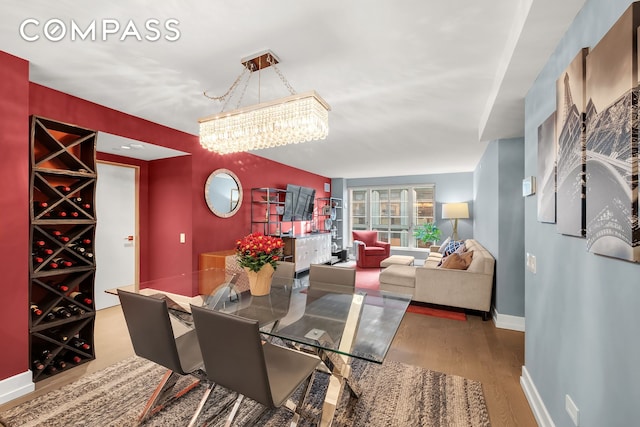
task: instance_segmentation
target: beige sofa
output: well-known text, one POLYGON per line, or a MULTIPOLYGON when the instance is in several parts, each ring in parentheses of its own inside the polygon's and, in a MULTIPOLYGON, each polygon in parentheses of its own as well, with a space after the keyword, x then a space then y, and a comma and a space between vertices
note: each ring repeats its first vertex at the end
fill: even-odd
POLYGON ((491 254, 474 239, 466 239, 465 244, 468 251, 473 251, 472 261, 467 270, 446 269, 438 266, 442 256, 437 250, 437 247, 432 247, 430 254, 423 266, 390 265, 380 273, 380 286, 382 290, 412 295, 412 300, 435 304, 482 311, 485 321, 490 316, 495 260, 491 254))

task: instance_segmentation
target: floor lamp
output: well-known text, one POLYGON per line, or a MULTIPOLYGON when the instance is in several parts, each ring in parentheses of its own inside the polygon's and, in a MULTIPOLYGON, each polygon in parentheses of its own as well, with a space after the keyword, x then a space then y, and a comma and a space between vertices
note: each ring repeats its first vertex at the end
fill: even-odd
POLYGON ((452 226, 452 230, 453 232, 452 239, 457 241, 458 237, 457 229, 458 223, 458 219, 464 219, 469 218, 469 214, 468 203, 464 202, 459 203, 446 203, 442 205, 442 218, 451 220, 452 226))

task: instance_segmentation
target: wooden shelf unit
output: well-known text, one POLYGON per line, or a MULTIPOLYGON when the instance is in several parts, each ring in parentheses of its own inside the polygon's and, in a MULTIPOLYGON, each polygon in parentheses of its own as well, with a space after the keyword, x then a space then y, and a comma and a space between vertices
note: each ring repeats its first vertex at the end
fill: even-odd
POLYGON ((30 139, 31 158, 30 171, 30 240, 32 244, 32 253, 29 261, 30 271, 29 303, 30 364, 35 382, 49 377, 95 358, 93 331, 95 320, 94 292, 95 270, 94 244, 96 220, 95 210, 96 172, 96 148, 97 132, 90 130, 40 117, 31 116, 30 139), (75 292, 79 292, 90 301, 78 301, 74 299, 75 292), (57 314, 61 306, 71 314, 67 317, 57 314), (44 367, 39 369, 36 360, 44 367), (33 307, 37 305, 40 315, 33 307))

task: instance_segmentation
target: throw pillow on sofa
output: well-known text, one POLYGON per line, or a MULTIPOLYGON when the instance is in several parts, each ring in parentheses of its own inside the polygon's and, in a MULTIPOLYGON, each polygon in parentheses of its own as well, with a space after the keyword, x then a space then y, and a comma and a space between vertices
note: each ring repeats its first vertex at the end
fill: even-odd
POLYGON ((461 245, 456 249, 454 253, 461 254, 465 253, 467 250, 465 243, 463 241, 462 245, 461 245))
POLYGON ((462 254, 454 253, 450 255, 446 258, 442 264, 442 268, 450 269, 465 270, 468 268, 471 263, 473 255, 473 251, 469 251, 462 254))
POLYGON ((457 241, 453 241, 452 239, 445 248, 444 252, 444 256, 448 256, 455 252, 460 246, 464 244, 464 240, 457 241))
POLYGON ((447 237, 445 241, 443 242, 438 251, 439 253, 444 254, 445 250, 450 242, 451 241, 451 237, 447 237))

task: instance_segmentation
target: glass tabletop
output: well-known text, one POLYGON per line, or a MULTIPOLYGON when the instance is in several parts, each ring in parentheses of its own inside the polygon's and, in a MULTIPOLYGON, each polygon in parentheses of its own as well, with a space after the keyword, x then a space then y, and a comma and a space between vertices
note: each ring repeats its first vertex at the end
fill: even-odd
POLYGON ((274 277, 271 286, 271 292, 264 296, 253 296, 244 285, 240 276, 231 272, 222 272, 218 269, 209 269, 183 275, 141 283, 140 293, 166 298, 174 315, 188 325, 190 320, 189 309, 190 304, 237 315, 258 321, 263 334, 287 341, 378 363, 383 361, 409 304, 411 296, 383 291, 356 288, 354 292, 340 293, 310 288, 305 285, 306 279, 274 277), (184 297, 172 293, 181 285, 183 289, 190 284, 201 284, 209 280, 208 289, 214 289, 210 294, 192 297, 184 297), (211 286, 212 278, 222 283, 211 286), (164 291, 157 294, 156 290, 164 291))

